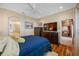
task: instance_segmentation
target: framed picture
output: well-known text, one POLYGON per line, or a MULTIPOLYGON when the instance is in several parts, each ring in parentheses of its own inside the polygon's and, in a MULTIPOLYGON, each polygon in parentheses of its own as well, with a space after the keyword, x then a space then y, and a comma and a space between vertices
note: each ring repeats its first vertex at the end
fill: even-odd
POLYGON ((39 26, 41 27, 42 26, 42 22, 39 22, 38 25, 39 26))
POLYGON ((63 21, 62 22, 62 36, 67 37, 72 37, 73 35, 73 19, 68 19, 63 21))
POLYGON ((57 22, 54 22, 50 23, 45 23, 44 26, 44 31, 57 31, 57 22))
POLYGON ((25 29, 32 29, 33 27, 33 23, 31 22, 25 22, 25 29))

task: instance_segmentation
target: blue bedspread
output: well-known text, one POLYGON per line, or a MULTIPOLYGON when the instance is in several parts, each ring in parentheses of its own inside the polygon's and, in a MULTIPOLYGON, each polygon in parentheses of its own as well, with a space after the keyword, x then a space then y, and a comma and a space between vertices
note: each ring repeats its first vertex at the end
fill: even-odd
POLYGON ((26 40, 25 41, 24 43, 19 43, 20 51, 19 55, 22 56, 42 56, 43 55, 51 49, 50 44, 48 40, 49 39, 43 38, 45 37, 36 36, 30 35, 32 36, 26 36, 22 37, 26 40))

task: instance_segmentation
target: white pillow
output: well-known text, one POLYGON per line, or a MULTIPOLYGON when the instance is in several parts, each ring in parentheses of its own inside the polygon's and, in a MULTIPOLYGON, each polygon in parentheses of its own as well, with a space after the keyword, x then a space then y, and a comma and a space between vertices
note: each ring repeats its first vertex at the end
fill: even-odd
POLYGON ((14 32, 15 33, 10 33, 10 35, 16 42, 20 43, 24 43, 25 41, 25 39, 23 38, 21 38, 19 34, 14 32))
POLYGON ((25 41, 25 39, 23 38, 18 38, 18 42, 20 43, 24 43, 25 41))

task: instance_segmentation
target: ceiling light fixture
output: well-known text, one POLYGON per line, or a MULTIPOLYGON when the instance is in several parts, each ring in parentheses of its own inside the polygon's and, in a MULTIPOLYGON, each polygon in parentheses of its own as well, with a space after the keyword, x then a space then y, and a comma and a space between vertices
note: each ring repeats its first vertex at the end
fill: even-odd
POLYGON ((63 6, 60 6, 59 9, 63 9, 63 6))

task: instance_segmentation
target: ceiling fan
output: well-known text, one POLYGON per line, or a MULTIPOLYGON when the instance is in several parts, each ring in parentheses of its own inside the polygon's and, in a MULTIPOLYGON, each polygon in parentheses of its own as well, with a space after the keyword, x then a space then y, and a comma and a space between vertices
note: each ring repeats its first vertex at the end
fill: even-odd
POLYGON ((40 13, 37 9, 37 7, 35 3, 27 3, 27 4, 29 8, 23 10, 26 10, 35 14, 39 14, 40 13))

